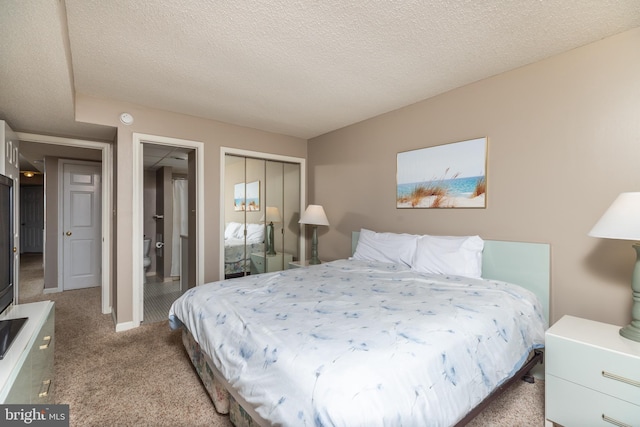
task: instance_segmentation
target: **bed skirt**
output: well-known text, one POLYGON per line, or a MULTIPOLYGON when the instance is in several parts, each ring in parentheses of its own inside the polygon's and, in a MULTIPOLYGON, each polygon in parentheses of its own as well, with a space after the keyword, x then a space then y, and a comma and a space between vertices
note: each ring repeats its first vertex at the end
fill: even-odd
POLYGON ((237 401, 227 390, 223 384, 215 377, 214 370, 211 368, 213 365, 208 355, 201 351, 201 347, 186 328, 182 328, 182 342, 199 377, 213 403, 215 409, 219 414, 227 415, 234 426, 239 427, 260 427, 237 401))

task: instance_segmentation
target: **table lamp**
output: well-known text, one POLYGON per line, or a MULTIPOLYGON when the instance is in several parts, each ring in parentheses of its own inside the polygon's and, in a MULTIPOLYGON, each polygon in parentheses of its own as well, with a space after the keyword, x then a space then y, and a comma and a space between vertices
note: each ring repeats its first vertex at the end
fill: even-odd
MULTIPOLYGON (((626 192, 619 195, 589 233, 589 236, 603 238, 640 241, 640 192, 626 192)), ((630 324, 620 329, 620 335, 631 340, 640 342, 640 243, 637 242, 632 245, 636 252, 636 261, 631 282, 633 302, 632 307, 632 320, 630 324)))
POLYGON ((278 223, 282 221, 279 211, 278 207, 266 207, 266 211, 265 215, 260 220, 260 222, 267 222, 267 255, 277 255, 274 247, 274 222, 278 223))
POLYGON ((322 206, 318 205, 309 205, 300 218, 299 223, 311 225, 313 226, 312 244, 311 258, 309 264, 313 265, 320 264, 321 262, 318 257, 318 253, 317 226, 319 225, 330 226, 326 216, 326 215, 322 206))

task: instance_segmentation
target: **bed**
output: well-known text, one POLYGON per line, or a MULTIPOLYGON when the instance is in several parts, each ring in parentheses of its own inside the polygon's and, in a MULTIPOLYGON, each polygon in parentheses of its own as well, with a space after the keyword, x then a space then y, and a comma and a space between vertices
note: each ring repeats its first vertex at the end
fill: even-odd
POLYGON ((229 413, 234 425, 350 425, 465 425, 493 396, 541 361, 545 330, 548 323, 549 245, 536 243, 482 241, 478 254, 478 238, 458 237, 422 247, 405 249, 406 242, 429 240, 424 236, 363 231, 367 239, 354 232, 353 257, 320 265, 217 282, 191 289, 172 305, 169 315, 171 328, 182 328, 184 345, 218 412, 229 413), (477 275, 481 269, 482 278, 421 271, 430 268, 446 268, 461 267, 465 275, 477 275), (372 232, 374 237, 388 236, 399 241, 387 246, 374 241, 374 251, 363 251, 372 232), (449 251, 451 244, 476 246, 459 257, 449 251), (470 271, 467 264, 481 263, 470 271))
POLYGON ((225 278, 239 277, 250 273, 250 257, 251 253, 262 252, 265 250, 264 239, 264 224, 256 224, 250 223, 246 224, 246 240, 244 232, 245 230, 244 224, 236 222, 230 222, 225 226, 224 239, 224 258, 225 278))

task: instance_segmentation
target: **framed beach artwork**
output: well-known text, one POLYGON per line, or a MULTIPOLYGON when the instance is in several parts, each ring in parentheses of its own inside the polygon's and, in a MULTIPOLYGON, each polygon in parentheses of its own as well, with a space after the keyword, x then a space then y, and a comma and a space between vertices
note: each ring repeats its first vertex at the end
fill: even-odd
POLYGON ((475 139, 397 153, 397 171, 396 208, 486 208, 486 190, 487 184, 486 175, 487 137, 475 139))
POLYGON ((239 183, 234 185, 234 211, 260 211, 260 181, 255 181, 250 183, 239 183))

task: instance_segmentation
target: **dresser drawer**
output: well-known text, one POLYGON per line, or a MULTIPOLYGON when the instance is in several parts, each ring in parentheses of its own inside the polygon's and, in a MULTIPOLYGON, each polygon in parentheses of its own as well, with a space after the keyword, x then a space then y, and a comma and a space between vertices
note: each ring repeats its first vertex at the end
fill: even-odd
POLYGON ((545 406, 546 418, 565 427, 581 427, 585 426, 594 427, 600 426, 604 427, 625 426, 640 427, 640 406, 613 397, 551 375, 547 369, 545 377, 545 406))
POLYGON ((545 365, 546 373, 601 392, 626 401, 636 405, 640 405, 640 359, 631 355, 606 349, 601 347, 547 334, 546 338, 545 365))
POLYGON ((54 394, 53 386, 54 372, 54 350, 55 346, 54 323, 55 323, 54 316, 55 311, 51 310, 46 321, 38 335, 33 349, 32 362, 32 394, 35 400, 32 399, 32 403, 41 404, 52 403, 54 394))
POLYGON ((50 301, 43 301, 34 303, 14 305, 8 315, 14 318, 25 317, 29 319, 19 333, 0 366, 0 403, 29 404, 45 404, 55 402, 53 397, 55 324, 54 303, 50 301))

